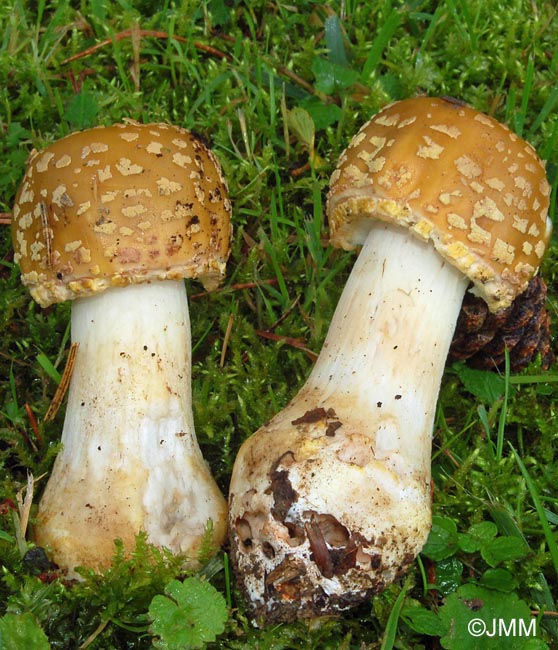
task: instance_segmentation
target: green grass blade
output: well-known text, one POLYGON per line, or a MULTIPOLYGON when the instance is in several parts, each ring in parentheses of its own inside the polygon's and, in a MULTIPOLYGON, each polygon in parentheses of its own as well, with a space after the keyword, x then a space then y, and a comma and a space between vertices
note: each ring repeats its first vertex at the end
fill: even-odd
POLYGON ((344 66, 348 66, 348 60, 346 52, 341 24, 337 15, 327 16, 324 25, 324 30, 326 43, 329 53, 329 57, 330 61, 338 65, 344 66))
POLYGON ((383 52, 399 26, 402 19, 400 12, 395 8, 393 8, 377 34, 373 42, 362 70, 361 79, 365 84, 368 81, 372 73, 378 65, 380 61, 383 52))
POLYGON ((410 587, 409 578, 407 578, 400 592, 395 601, 391 610, 387 621, 381 646, 381 650, 393 650, 397 633, 398 622, 406 595, 410 587))
POLYGON ((557 576, 558 576, 558 545, 554 534, 546 517, 544 508, 542 504, 538 490, 535 483, 518 453, 510 442, 510 447, 521 472, 523 476, 539 518, 540 523, 543 530, 550 557, 557 576))
POLYGON ((534 65, 533 56, 529 57, 525 75, 525 80, 522 93, 519 114, 516 114, 514 121, 514 130, 519 135, 523 135, 524 126, 525 124, 534 77, 534 65))
POLYGON ((36 359, 39 364, 50 378, 57 384, 61 383, 60 382, 61 376, 50 360, 47 355, 41 352, 37 355, 36 359))
POLYGON ((496 456, 497 461, 502 460, 506 424, 509 394, 510 378, 510 361, 508 348, 505 349, 505 362, 504 385, 504 394, 499 417, 497 437, 496 456))
POLYGON ((558 101, 558 86, 555 86, 552 90, 536 118, 532 123, 530 128, 526 136, 527 140, 531 140, 554 109, 558 101))

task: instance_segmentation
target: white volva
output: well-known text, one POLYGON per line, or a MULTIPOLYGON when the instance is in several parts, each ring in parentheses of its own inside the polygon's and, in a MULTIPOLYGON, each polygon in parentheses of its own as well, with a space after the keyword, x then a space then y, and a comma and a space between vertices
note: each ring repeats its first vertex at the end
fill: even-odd
POLYGON ((235 464, 230 491, 230 523, 233 559, 256 615, 271 620, 284 620, 342 610, 388 584, 408 567, 424 544, 431 526, 430 479, 431 439, 440 381, 468 279, 438 255, 434 248, 398 226, 373 225, 341 297, 322 350, 308 381, 289 405, 243 444, 235 464))
POLYGON ((146 531, 149 542, 188 554, 194 560, 208 526, 213 524, 212 538, 219 545, 225 533, 226 504, 202 457, 195 435, 191 404, 191 350, 188 306, 184 282, 168 281, 109 289, 97 295, 74 301, 72 307, 72 340, 80 344, 71 381, 62 437, 63 448, 56 461, 39 509, 37 532, 39 542, 51 547, 59 564, 71 568, 80 565, 97 567, 108 564, 114 551, 113 540, 120 537, 131 550, 136 533, 146 531))

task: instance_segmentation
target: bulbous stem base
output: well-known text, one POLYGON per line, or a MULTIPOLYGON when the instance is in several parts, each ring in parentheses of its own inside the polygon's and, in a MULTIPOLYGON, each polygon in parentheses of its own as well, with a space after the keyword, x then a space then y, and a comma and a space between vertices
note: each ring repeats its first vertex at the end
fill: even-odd
POLYGON ((288 406, 244 443, 237 457, 231 482, 229 520, 233 561, 256 618, 278 621, 336 613, 379 591, 403 573, 413 561, 427 538, 431 520, 430 472, 431 438, 437 399, 446 358, 467 281, 439 257, 434 248, 397 227, 376 226, 369 235, 342 294, 321 353, 306 384, 288 406))
POLYGON ((213 524, 213 542, 218 547, 224 539, 226 527, 226 503, 202 457, 195 435, 191 404, 191 354, 188 303, 183 282, 165 281, 107 290, 95 296, 76 300, 72 307, 72 340, 79 343, 76 363, 71 380, 62 437, 62 446, 40 504, 36 529, 37 541, 51 549, 54 562, 71 570, 78 564, 96 569, 109 564, 115 551, 114 539, 121 538, 126 549, 133 549, 136 534, 145 530, 149 542, 195 558, 209 522, 213 524))

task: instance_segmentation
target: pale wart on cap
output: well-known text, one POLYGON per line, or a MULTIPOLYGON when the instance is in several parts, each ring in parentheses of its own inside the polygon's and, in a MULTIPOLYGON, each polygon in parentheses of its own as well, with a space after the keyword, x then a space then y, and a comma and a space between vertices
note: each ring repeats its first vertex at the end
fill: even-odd
POLYGON ((33 151, 13 209, 15 262, 21 266, 23 282, 42 306, 96 292, 114 286, 168 279, 198 278, 208 290, 214 289, 223 277, 231 243, 230 206, 225 180, 216 157, 197 137, 185 129, 165 124, 143 124, 129 122, 108 127, 99 127, 67 136, 39 152, 33 151))
POLYGON ((328 202, 331 243, 349 250, 362 243, 370 226, 367 220, 373 218, 406 226, 421 239, 431 240, 440 254, 465 274, 474 284, 474 292, 486 301, 492 312, 508 307, 536 273, 550 238, 551 222, 548 216, 550 189, 543 164, 533 147, 496 120, 469 107, 442 99, 423 97, 390 104, 362 127, 341 156, 338 168, 332 176, 328 202))

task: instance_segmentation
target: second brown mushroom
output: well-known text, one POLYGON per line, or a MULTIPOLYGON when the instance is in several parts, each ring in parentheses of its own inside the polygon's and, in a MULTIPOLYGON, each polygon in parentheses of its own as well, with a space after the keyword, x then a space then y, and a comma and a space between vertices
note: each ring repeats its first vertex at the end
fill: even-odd
POLYGON ((349 144, 331 178, 327 205, 332 245, 348 249, 362 247, 339 302, 322 349, 308 380, 289 405, 242 444, 231 479, 229 512, 231 553, 241 584, 256 620, 283 621, 339 612, 381 590, 408 569, 425 542, 431 526, 430 462, 432 433, 440 383, 462 300, 469 283, 493 313, 508 307, 536 273, 550 236, 549 191, 544 166, 531 146, 499 122, 464 105, 443 99, 422 97, 390 104, 365 124, 349 144))

